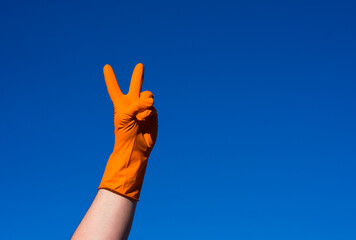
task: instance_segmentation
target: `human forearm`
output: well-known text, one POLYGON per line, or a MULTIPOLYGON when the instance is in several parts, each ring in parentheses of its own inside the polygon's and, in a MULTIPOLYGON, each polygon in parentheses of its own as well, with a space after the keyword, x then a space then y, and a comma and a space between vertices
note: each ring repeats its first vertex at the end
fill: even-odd
POLYGON ((103 189, 99 189, 97 194, 91 206, 72 237, 72 240, 102 240, 120 240, 127 239, 130 231, 136 206, 136 201, 127 198, 107 190, 103 189))

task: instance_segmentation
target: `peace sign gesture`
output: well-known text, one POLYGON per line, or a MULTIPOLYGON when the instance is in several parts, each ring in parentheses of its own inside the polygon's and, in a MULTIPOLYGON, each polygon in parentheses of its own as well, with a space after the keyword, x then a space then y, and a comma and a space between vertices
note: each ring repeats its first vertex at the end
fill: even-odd
POLYGON ((104 175, 99 188, 105 188, 133 199, 138 200, 143 181, 147 160, 156 140, 158 127, 157 112, 153 106, 154 100, 153 94, 149 91, 141 92, 143 80, 144 68, 140 62, 135 68, 132 75, 129 91, 126 95, 123 94, 118 84, 113 70, 110 65, 105 65, 104 70, 104 74, 105 80, 109 94, 114 106, 115 145, 112 153, 108 161, 104 175))

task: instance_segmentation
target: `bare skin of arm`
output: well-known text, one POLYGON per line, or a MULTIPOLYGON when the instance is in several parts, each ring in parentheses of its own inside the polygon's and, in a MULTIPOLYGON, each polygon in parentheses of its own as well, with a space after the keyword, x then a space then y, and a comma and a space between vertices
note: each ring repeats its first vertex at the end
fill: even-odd
POLYGON ((105 189, 99 189, 97 194, 92 204, 76 230, 71 239, 74 240, 123 240, 128 238, 133 220, 137 202, 105 189))

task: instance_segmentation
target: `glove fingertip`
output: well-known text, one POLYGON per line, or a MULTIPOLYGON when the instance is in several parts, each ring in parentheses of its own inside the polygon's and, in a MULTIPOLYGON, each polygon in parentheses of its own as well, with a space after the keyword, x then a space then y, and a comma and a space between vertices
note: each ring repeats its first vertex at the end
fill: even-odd
POLYGON ((148 107, 153 106, 154 102, 154 99, 152 98, 146 98, 142 100, 143 104, 148 107))

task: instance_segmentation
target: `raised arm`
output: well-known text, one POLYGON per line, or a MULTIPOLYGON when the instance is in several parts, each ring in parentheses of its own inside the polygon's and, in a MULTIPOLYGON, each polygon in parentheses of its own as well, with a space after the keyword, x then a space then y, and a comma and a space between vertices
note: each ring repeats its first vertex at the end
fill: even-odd
POLYGON ((124 95, 120 89, 111 66, 107 65, 104 68, 104 76, 108 91, 114 106, 115 145, 112 153, 109 159, 97 194, 92 204, 72 237, 72 240, 88 240, 93 239, 98 240, 102 239, 109 240, 127 239, 129 234, 135 211, 136 203, 139 199, 145 173, 148 158, 156 140, 158 127, 157 112, 153 105, 153 95, 150 91, 141 92, 144 68, 142 64, 137 64, 133 73, 128 94, 124 95))

